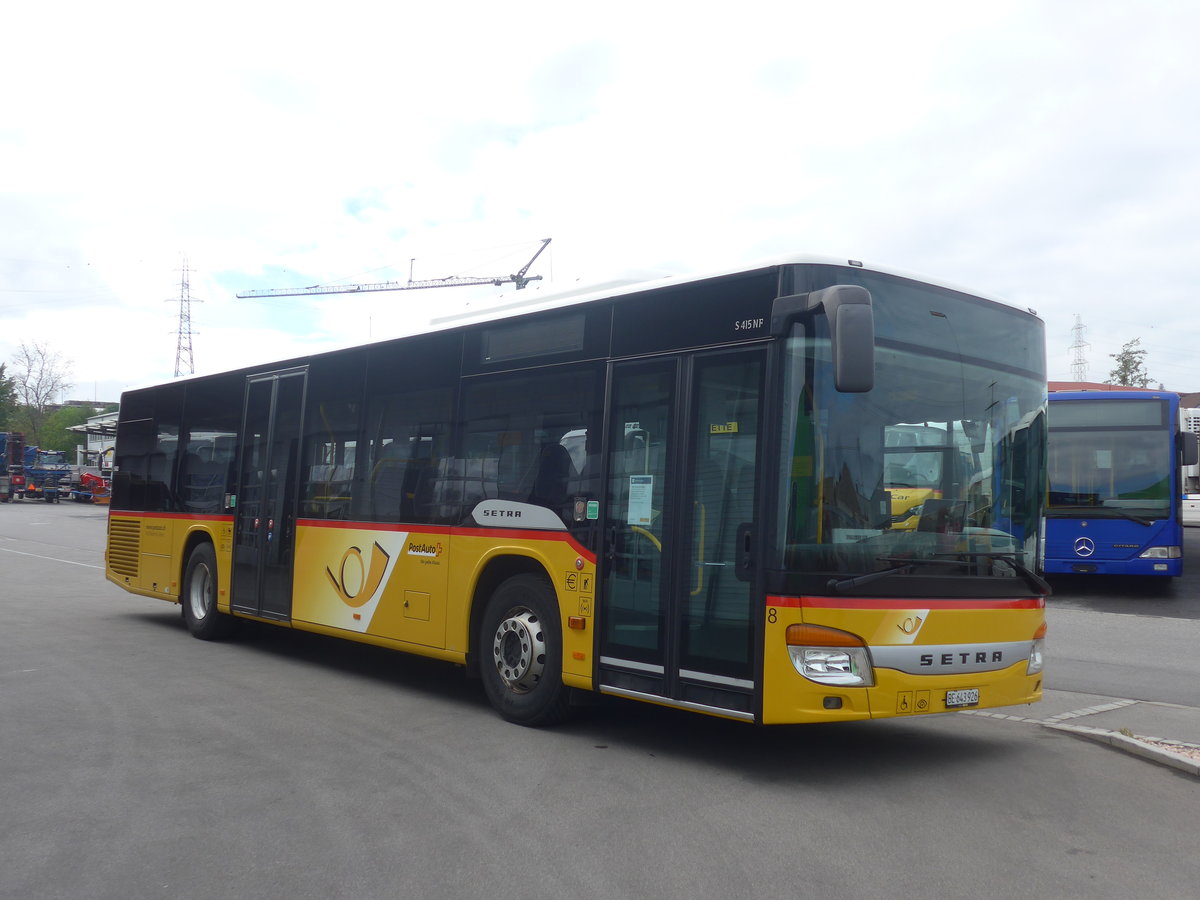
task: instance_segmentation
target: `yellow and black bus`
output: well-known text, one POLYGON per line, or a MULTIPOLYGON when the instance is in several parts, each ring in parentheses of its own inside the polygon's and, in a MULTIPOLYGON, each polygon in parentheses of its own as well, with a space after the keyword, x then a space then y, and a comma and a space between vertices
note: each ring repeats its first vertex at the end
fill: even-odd
POLYGON ((107 579, 133 592, 179 604, 192 635, 222 638, 241 617, 453 661, 479 674, 489 699, 506 719, 530 725, 565 717, 574 691, 594 691, 756 723, 851 720, 1029 703, 1041 698, 1045 584, 1037 574, 1045 484, 1045 381, 1043 324, 1032 312, 945 286, 847 261, 797 257, 749 269, 566 296, 530 295, 471 320, 436 321, 426 333, 127 392, 121 402, 106 558, 107 579), (893 528, 885 437, 901 424, 959 434, 956 477, 925 502, 914 527, 893 528))

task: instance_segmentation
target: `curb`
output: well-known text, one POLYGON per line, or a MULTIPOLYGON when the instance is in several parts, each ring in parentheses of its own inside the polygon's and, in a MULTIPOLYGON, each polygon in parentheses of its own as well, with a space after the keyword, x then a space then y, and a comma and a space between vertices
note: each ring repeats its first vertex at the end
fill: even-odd
POLYGON ((1086 726, 1043 722, 1043 727, 1072 734, 1082 738, 1109 745, 1119 750, 1181 771, 1200 778, 1200 761, 1180 753, 1174 752, 1164 747, 1108 730, 1086 726))

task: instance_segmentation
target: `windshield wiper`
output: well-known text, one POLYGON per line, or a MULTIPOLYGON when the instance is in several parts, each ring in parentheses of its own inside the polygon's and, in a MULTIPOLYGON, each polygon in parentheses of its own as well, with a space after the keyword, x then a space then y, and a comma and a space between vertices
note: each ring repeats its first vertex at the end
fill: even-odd
POLYGON ((1149 520, 1145 518, 1120 509, 1111 509, 1108 511, 1144 526, 1149 527, 1153 525, 1153 520, 1149 520))
POLYGON ((1016 572, 1028 581, 1037 590, 1047 595, 1053 594, 1051 586, 1035 572, 1020 562, 1015 553, 1009 552, 971 552, 937 554, 941 556, 949 556, 964 557, 961 562, 965 563, 969 559, 977 558, 1000 559, 1010 564, 1016 572))
POLYGON ((1038 591, 1048 596, 1052 594, 1052 588, 1046 581, 1018 560, 1014 553, 994 552, 939 553, 933 557, 914 559, 907 559, 896 557, 877 557, 878 561, 895 564, 890 568, 857 576, 829 580, 826 588, 840 594, 847 593, 856 588, 894 574, 904 574, 920 566, 940 566, 959 567, 967 565, 972 558, 1001 559, 1013 566, 1013 569, 1038 591), (955 559, 941 557, 961 557, 955 559))
POLYGON ((847 593, 853 589, 890 575, 904 573, 911 570, 914 566, 911 563, 869 573, 864 575, 830 579, 827 584, 827 589, 840 594, 847 593))
POLYGON ((1108 518, 1121 517, 1147 527, 1154 525, 1154 520, 1145 518, 1118 508, 1097 506, 1080 506, 1076 507, 1049 507, 1046 511, 1047 518, 1108 518))
POLYGON ((956 566, 962 564, 956 561, 930 558, 910 559, 894 557, 877 557, 878 561, 896 564, 891 568, 868 573, 864 575, 830 579, 827 585, 827 589, 840 593, 847 593, 853 589, 891 575, 906 573, 919 566, 956 566))

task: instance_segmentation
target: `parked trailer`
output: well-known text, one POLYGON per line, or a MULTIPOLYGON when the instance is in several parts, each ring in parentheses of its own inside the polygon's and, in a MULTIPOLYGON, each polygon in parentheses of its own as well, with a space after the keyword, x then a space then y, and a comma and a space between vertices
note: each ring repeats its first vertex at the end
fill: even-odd
POLYGON ((25 481, 23 463, 24 439, 21 433, 0 432, 0 502, 6 502, 23 497, 25 481))

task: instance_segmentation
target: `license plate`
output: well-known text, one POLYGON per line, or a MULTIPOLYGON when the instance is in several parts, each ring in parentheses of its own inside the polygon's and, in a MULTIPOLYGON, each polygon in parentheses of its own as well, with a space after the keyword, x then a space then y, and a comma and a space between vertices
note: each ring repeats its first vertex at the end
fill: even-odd
POLYGON ((946 708, 958 708, 978 705, 979 701, 979 689, 962 689, 960 690, 948 690, 946 694, 945 703, 946 708))

